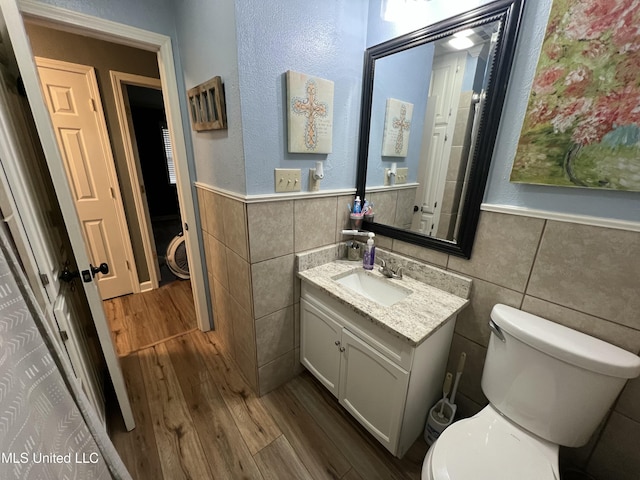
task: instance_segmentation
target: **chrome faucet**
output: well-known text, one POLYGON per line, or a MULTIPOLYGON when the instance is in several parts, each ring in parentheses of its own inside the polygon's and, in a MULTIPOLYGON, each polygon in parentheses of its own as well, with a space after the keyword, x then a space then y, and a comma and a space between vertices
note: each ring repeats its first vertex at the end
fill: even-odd
POLYGON ((388 267, 386 261, 380 258, 380 265, 379 270, 385 277, 390 278, 395 278, 402 279, 404 268, 403 266, 399 266, 398 268, 394 270, 393 267, 388 267))

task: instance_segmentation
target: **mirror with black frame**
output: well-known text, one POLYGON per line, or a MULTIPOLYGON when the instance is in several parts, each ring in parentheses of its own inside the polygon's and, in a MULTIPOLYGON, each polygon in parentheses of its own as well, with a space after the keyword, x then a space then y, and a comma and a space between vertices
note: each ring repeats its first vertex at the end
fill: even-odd
POLYGON ((514 53, 522 11, 522 0, 499 0, 457 16, 369 48, 365 53, 357 188, 359 196, 373 205, 373 221, 363 223, 363 228, 382 235, 466 258, 470 256, 514 53))

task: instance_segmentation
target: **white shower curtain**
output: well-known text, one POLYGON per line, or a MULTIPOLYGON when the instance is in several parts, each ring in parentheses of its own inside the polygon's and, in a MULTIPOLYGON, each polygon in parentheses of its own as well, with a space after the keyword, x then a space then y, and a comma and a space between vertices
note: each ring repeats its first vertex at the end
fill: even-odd
POLYGON ((127 479, 131 478, 83 392, 61 358, 62 354, 50 339, 53 334, 42 317, 26 279, 18 263, 5 224, 0 224, 0 479, 26 480, 31 479, 127 479))

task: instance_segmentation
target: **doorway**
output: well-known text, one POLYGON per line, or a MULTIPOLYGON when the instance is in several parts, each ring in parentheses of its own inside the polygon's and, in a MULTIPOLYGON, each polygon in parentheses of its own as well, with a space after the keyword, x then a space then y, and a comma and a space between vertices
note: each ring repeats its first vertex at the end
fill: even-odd
MULTIPOLYGON (((196 229, 188 230, 189 225, 194 226, 198 223, 195 209, 190 167, 187 160, 186 136, 183 128, 180 89, 177 77, 170 37, 124 24, 104 20, 100 18, 42 3, 22 3, 18 6, 10 0, 3 3, 3 15, 8 18, 9 32, 16 54, 43 143, 58 196, 63 198, 65 221, 73 223, 68 208, 67 189, 58 172, 59 156, 51 144, 52 132, 45 118, 44 106, 40 96, 34 69, 31 49, 25 36, 24 22, 27 21, 65 32, 73 32, 81 36, 84 42, 93 39, 102 39, 119 46, 152 53, 155 59, 154 63, 161 80, 169 131, 173 145, 181 217, 185 228, 185 249, 190 260, 190 275, 193 282, 193 296, 198 328, 204 331, 210 330, 212 326, 200 240, 196 229)), ((75 233, 72 237, 75 249, 79 249, 78 238, 75 233)))
POLYGON ((181 279, 170 267, 168 260, 168 249, 172 241, 183 232, 177 193, 175 169, 173 161, 173 153, 167 126, 161 90, 137 85, 125 84, 128 107, 132 122, 138 159, 143 179, 149 214, 150 223, 159 266, 159 287, 181 279))
POLYGON ((89 37, 107 39, 116 43, 156 53, 158 66, 163 83, 169 128, 174 145, 182 217, 185 223, 186 250, 192 260, 191 275, 194 280, 193 295, 198 327, 204 331, 211 329, 204 270, 201 258, 201 246, 197 232, 189 233, 186 224, 197 225, 196 215, 182 119, 178 84, 170 37, 152 32, 38 2, 21 2, 19 6, 15 0, 1 0, 0 5, 4 44, 11 45, 33 115, 39 138, 62 214, 74 255, 82 272, 82 287, 86 294, 88 303, 117 399, 127 430, 134 429, 135 423, 127 390, 97 288, 91 279, 90 262, 71 195, 61 156, 42 95, 32 50, 25 29, 24 20, 29 19, 67 31, 73 31, 89 37))
MULTIPOLYGON (((197 327, 190 279, 179 278, 166 267, 165 253, 170 242, 181 230, 182 222, 177 185, 177 178, 156 57, 153 53, 89 38, 43 26, 28 24, 27 29, 35 56, 44 53, 60 62, 79 61, 96 71, 97 101, 102 107, 107 140, 114 155, 109 157, 118 182, 110 189, 117 193, 114 201, 122 203, 128 225, 127 238, 133 246, 131 260, 133 278, 139 279, 132 290, 123 294, 103 296, 103 303, 118 357, 197 327), (127 82, 127 75, 142 79, 147 78, 151 87, 145 86, 145 81, 127 82), (186 285, 168 287, 169 283, 178 280, 186 285), (190 305, 185 306, 185 298, 191 298, 190 305), (154 77, 143 77, 140 73, 150 74, 154 77)), ((66 145, 60 143, 64 158, 68 155, 66 145)), ((92 238, 84 237, 93 254, 92 238)), ((49 85, 43 85, 43 92, 50 93, 49 85)), ((87 156, 92 163, 95 156, 87 156)))

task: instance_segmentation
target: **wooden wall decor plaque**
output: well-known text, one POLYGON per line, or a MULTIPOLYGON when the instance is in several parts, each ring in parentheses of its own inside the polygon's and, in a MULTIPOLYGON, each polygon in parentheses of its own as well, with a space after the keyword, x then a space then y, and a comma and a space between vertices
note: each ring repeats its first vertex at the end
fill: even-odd
POLYGON ((223 86, 220 75, 209 80, 192 88, 187 92, 188 96, 190 116, 193 130, 202 131, 222 129, 227 129, 226 111, 223 86))

